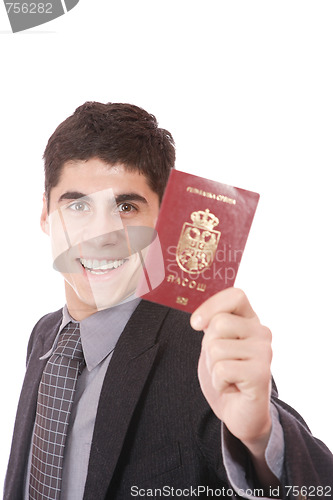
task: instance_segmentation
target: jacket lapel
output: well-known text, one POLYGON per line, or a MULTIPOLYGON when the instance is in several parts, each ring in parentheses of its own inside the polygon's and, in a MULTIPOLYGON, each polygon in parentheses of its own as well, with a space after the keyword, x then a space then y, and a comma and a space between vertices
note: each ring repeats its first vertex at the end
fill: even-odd
POLYGON ((157 335, 168 311, 166 307, 141 301, 139 305, 127 324, 118 342, 106 374, 101 393, 96 419, 95 427, 91 449, 88 473, 85 489, 84 500, 93 500, 105 498, 110 483, 121 452, 128 428, 134 411, 154 361, 158 349, 157 335))
POLYGON ((32 334, 35 338, 32 350, 28 358, 27 369, 24 381, 18 406, 12 445, 5 485, 5 494, 4 499, 13 500, 21 500, 24 483, 25 472, 28 460, 28 455, 30 450, 31 438, 34 424, 39 384, 43 370, 47 360, 41 361, 39 358, 49 350, 60 325, 61 317, 61 311, 42 321, 36 326, 32 334))

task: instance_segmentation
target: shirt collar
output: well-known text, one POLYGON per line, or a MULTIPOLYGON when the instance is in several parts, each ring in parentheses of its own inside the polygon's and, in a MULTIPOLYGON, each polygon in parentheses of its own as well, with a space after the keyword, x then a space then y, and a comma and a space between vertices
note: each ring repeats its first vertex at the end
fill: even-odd
POLYGON ((75 321, 70 315, 66 304, 63 309, 63 318, 56 337, 51 349, 43 356, 39 359, 46 359, 51 356, 56 347, 59 335, 65 326, 70 322, 80 323, 80 332, 84 356, 88 372, 93 369, 109 354, 113 351, 120 336, 125 326, 141 299, 135 298, 110 308, 99 311, 79 322, 75 321))

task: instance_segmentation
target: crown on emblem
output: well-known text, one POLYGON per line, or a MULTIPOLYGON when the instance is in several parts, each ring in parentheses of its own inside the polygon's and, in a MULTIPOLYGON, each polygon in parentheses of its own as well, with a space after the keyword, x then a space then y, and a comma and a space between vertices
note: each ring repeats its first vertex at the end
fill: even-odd
POLYGON ((206 211, 200 211, 194 212, 191 214, 191 218, 195 226, 211 230, 213 230, 213 228, 219 224, 219 219, 212 213, 210 213, 209 209, 204 210, 206 211))

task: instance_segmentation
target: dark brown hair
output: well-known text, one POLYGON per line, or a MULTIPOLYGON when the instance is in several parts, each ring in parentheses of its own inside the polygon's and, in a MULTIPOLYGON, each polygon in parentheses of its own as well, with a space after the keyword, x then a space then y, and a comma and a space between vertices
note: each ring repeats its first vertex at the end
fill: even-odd
POLYGON ((137 170, 146 176, 150 188, 159 195, 161 200, 171 170, 174 166, 175 158, 175 145, 171 134, 166 130, 159 128, 155 116, 132 104, 87 102, 78 108, 74 113, 59 125, 48 141, 44 154, 45 178, 45 192, 48 205, 51 190, 59 181, 63 166, 67 161, 86 160, 96 157, 112 166, 118 163, 122 164, 130 170, 137 170))

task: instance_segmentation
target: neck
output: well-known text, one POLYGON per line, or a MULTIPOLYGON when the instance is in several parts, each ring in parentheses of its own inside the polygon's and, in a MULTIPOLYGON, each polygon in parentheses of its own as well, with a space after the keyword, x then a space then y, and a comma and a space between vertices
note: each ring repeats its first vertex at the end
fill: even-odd
POLYGON ((94 314, 99 310, 95 304, 88 304, 80 300, 78 296, 71 286, 65 281, 65 292, 66 300, 68 311, 72 318, 77 321, 81 321, 94 314))

